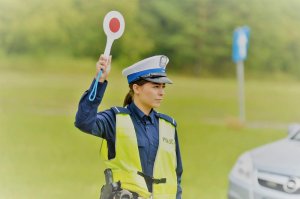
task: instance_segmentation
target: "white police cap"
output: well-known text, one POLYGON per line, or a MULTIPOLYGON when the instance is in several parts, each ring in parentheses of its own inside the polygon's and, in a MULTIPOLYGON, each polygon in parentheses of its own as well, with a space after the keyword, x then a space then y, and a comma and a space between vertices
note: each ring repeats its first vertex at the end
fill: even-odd
POLYGON ((170 84, 173 83, 168 77, 167 79, 166 68, 167 63, 168 64, 169 60, 167 56, 162 55, 158 55, 156 56, 150 57, 140 61, 126 68, 122 71, 123 76, 127 77, 128 82, 129 84, 135 81, 142 79, 152 82, 159 83, 166 83, 170 84))

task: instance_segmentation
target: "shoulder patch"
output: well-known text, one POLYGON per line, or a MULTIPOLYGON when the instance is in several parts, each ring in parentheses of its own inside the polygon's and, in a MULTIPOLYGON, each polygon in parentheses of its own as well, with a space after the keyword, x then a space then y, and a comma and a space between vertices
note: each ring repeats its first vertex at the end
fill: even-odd
POLYGON ((127 108, 123 107, 112 107, 111 109, 113 110, 115 114, 120 114, 125 113, 130 114, 130 112, 127 108))
POLYGON ((176 128, 177 124, 176 121, 171 117, 167 115, 160 113, 158 113, 158 117, 163 119, 174 125, 176 128))

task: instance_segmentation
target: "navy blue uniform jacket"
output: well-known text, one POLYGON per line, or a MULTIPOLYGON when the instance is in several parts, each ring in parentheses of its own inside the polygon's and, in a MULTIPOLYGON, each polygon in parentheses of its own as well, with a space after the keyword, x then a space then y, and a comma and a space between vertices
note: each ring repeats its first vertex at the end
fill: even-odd
MULTIPOLYGON (((98 83, 97 94, 95 100, 91 102, 88 98, 95 80, 94 80, 89 90, 86 91, 81 98, 76 116, 75 126, 84 132, 106 139, 108 146, 108 158, 111 159, 115 157, 115 142, 116 120, 116 108, 113 108, 97 113, 97 109, 101 102, 107 85, 107 80, 103 83, 98 83)), ((159 113, 153 110, 150 112, 149 116, 145 115, 133 102, 127 106, 127 108, 134 125, 136 131, 140 157, 143 173, 149 176, 153 176, 153 168, 159 142, 159 130, 158 119, 159 113)), ((177 167, 176 169, 178 185, 177 192, 177 199, 181 199, 182 192, 181 185, 181 176, 183 171, 181 158, 178 141, 177 132, 175 137, 176 143, 177 167)), ((152 192, 152 185, 147 184, 150 192, 152 192)), ((175 126, 176 126, 175 121, 171 120, 175 126)))

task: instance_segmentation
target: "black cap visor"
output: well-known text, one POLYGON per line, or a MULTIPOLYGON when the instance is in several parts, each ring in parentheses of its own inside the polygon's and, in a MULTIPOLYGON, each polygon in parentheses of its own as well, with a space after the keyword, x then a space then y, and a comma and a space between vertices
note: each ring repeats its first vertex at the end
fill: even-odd
POLYGON ((143 77, 142 79, 149 81, 149 82, 160 83, 172 84, 173 82, 168 78, 164 76, 158 76, 154 77, 143 77))

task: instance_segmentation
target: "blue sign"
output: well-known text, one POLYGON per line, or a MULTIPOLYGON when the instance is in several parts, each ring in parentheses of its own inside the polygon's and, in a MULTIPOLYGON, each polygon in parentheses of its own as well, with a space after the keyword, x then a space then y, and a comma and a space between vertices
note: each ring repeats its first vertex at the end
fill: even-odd
POLYGON ((249 41, 250 29, 246 26, 235 29, 233 36, 233 50, 232 57, 234 62, 238 62, 243 61, 247 58, 247 52, 249 41))

